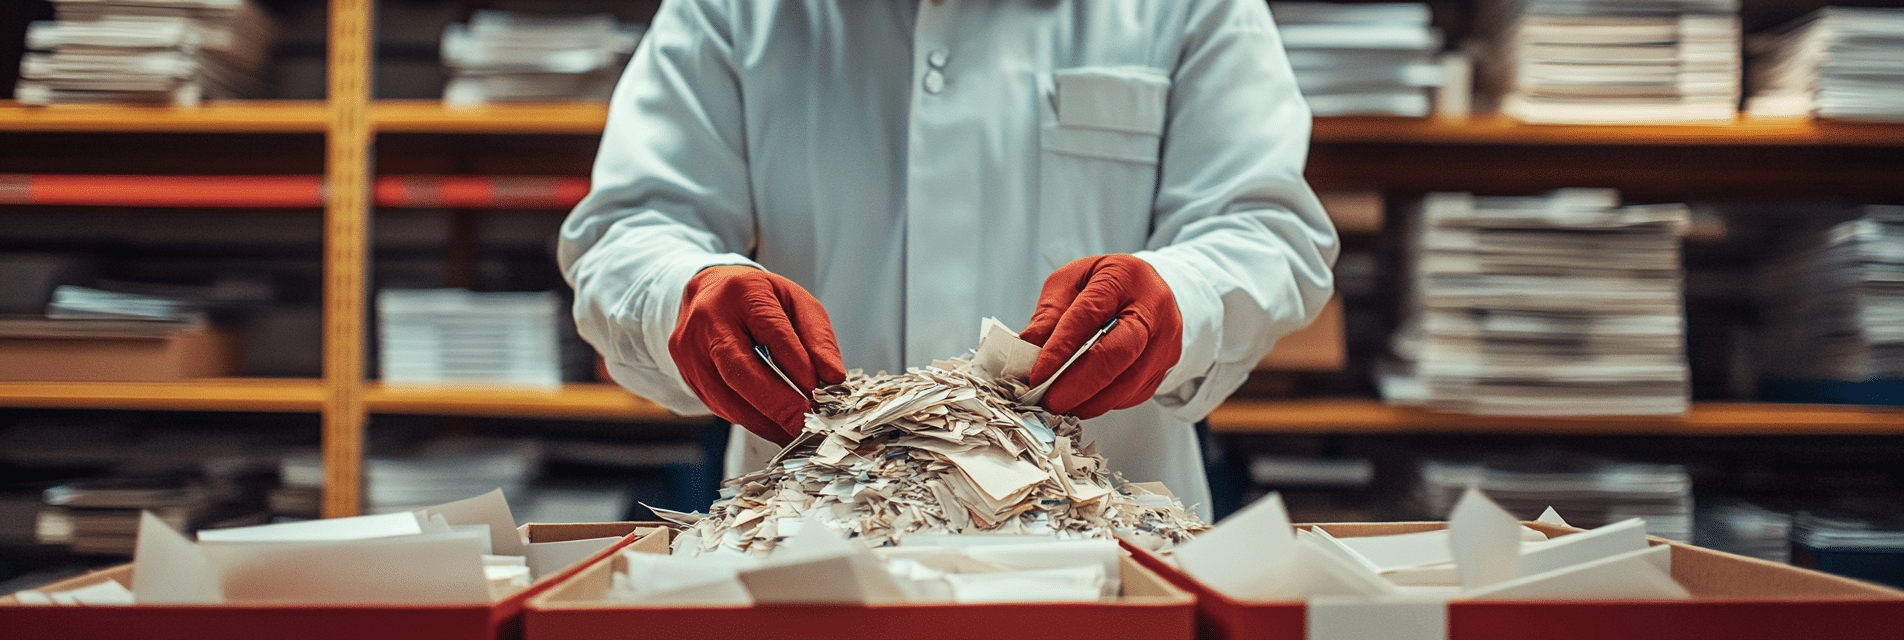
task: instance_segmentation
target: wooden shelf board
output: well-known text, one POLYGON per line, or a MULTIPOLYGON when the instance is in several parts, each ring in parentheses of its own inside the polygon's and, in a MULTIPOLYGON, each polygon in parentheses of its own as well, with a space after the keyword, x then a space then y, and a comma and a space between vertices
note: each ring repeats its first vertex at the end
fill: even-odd
POLYGON ((370 118, 378 132, 390 133, 523 134, 573 134, 600 135, 606 122, 607 105, 599 103, 532 103, 487 105, 471 107, 448 107, 437 101, 417 100, 387 100, 374 102, 370 106, 370 118))
POLYGON ((370 382, 366 388, 365 402, 371 413, 559 419, 615 420, 658 422, 705 422, 707 418, 681 418, 655 403, 610 384, 568 384, 551 391, 529 388, 483 385, 391 385, 370 382))
POLYGON ((11 100, 0 102, 0 131, 33 132, 147 132, 172 133, 325 133, 327 124, 327 105, 322 101, 213 101, 198 107, 149 106, 110 104, 86 104, 41 106, 23 105, 11 100))
POLYGON ((1234 399, 1218 407, 1208 418, 1213 431, 1231 433, 1493 434, 1614 435, 1904 435, 1904 409, 1872 406, 1759 403, 1696 403, 1684 417, 1628 416, 1554 417, 1507 417, 1441 413, 1416 407, 1392 406, 1372 400, 1268 400, 1234 399))
POLYGON ((1371 144, 1512 145, 1670 146, 1805 147, 1875 146, 1883 147, 1904 145, 1904 124, 1821 121, 1799 118, 1742 118, 1730 124, 1609 125, 1536 125, 1519 123, 1504 118, 1484 117, 1455 121, 1390 117, 1328 117, 1315 119, 1312 141, 1319 144, 1371 144))
POLYGON ((322 383, 314 379, 211 378, 173 382, 0 382, 0 406, 46 408, 291 412, 319 412, 323 401, 322 383))

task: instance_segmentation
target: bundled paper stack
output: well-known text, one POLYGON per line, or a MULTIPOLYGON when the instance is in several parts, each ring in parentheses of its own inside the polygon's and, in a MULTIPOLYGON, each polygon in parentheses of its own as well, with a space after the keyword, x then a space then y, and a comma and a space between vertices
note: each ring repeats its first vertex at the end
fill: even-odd
POLYGON ((26 104, 105 102, 135 102, 197 105, 202 99, 253 97, 260 91, 275 28, 269 16, 250 0, 55 0, 56 20, 30 24, 25 41, 29 52, 23 56, 15 98, 26 104))
MULTIPOLYGON (((538 442, 531 440, 460 437, 435 439, 402 454, 380 452, 364 460, 365 510, 371 513, 409 511, 494 487, 511 495, 525 496, 543 460, 538 442)), ((273 511, 282 515, 315 516, 323 484, 322 457, 317 451, 307 451, 283 457, 280 467, 281 487, 271 494, 273 511)))
POLYGON ((726 550, 766 554, 783 538, 803 528, 828 527, 877 544, 923 533, 981 533, 1057 535, 1069 538, 1123 537, 1158 546, 1183 541, 1204 526, 1158 483, 1117 484, 1092 446, 1079 442, 1083 434, 1075 417, 1054 415, 1022 402, 1029 392, 1024 380, 1039 349, 989 318, 979 348, 972 358, 948 360, 898 375, 850 376, 845 384, 816 392, 821 413, 809 414, 805 431, 766 468, 726 481, 720 499, 685 537, 700 551, 726 550))
POLYGON ((468 23, 452 23, 443 34, 441 56, 451 75, 445 90, 445 103, 459 107, 498 102, 543 101, 607 101, 620 72, 646 27, 619 23, 608 14, 580 16, 546 16, 490 10, 475 11, 468 23))
POLYGON ((1440 32, 1430 26, 1430 8, 1424 3, 1383 3, 1349 4, 1297 2, 1275 2, 1270 5, 1299 87, 1313 114, 1320 116, 1363 114, 1409 116, 1424 116, 1430 113, 1432 88, 1442 85, 1442 69, 1434 59, 1442 45, 1440 32))
POLYGON ((1726 122, 1736 118, 1740 96, 1741 46, 1738 0, 1494 0, 1484 7, 1480 21, 1482 74, 1487 95, 1499 98, 1499 111, 1521 121, 1535 123, 1635 123, 1703 121, 1726 122))
POLYGON ((1798 242, 1792 251, 1768 263, 1762 288, 1767 315, 1763 362, 1768 377, 1785 380, 1858 382, 1904 377, 1904 206, 1868 205, 1860 217, 1798 242))
POLYGON ((1418 228, 1407 236, 1412 282, 1402 327, 1392 345, 1402 364, 1382 379, 1382 394, 1391 403, 1422 404, 1441 410, 1495 415, 1628 415, 1681 414, 1688 408, 1689 376, 1684 352, 1680 240, 1691 214, 1682 204, 1622 206, 1612 190, 1568 189, 1537 197, 1479 197, 1463 193, 1430 194, 1424 202, 1418 228))
MULTIPOLYGON (((1164 557, 1214 591, 1244 601, 1311 600, 1310 637, 1372 637, 1364 634, 1322 634, 1323 628, 1340 621, 1321 619, 1314 599, 1331 598, 1331 603, 1419 601, 1440 625, 1424 634, 1398 634, 1409 637, 1434 637, 1447 631, 1440 604, 1452 600, 1665 600, 1690 598, 1690 593, 1671 576, 1671 546, 1649 545, 1645 524, 1635 519, 1553 538, 1525 526, 1477 491, 1469 490, 1451 510, 1445 529, 1360 537, 1335 537, 1324 527, 1295 530, 1275 493, 1249 506, 1164 557)), ((1551 508, 1539 519, 1547 524, 1566 525, 1551 508)))
POLYGON ((1681 465, 1599 461, 1573 465, 1569 468, 1522 470, 1476 463, 1430 460, 1419 466, 1419 488, 1426 513, 1445 513, 1468 488, 1477 487, 1507 510, 1526 520, 1548 506, 1568 512, 1570 521, 1582 526, 1600 526, 1631 518, 1644 519, 1647 530, 1661 537, 1684 541, 1692 538, 1693 501, 1692 481, 1687 470, 1681 465))
POLYGON ((1780 563, 1790 563, 1793 514, 1768 509, 1752 503, 1738 500, 1727 500, 1716 504, 1702 503, 1695 513, 1694 545, 1780 563))
POLYGON ((46 605, 183 604, 480 604, 503 599, 580 559, 610 546, 618 537, 530 544, 516 527, 500 490, 411 512, 199 531, 194 541, 148 513, 141 521, 130 580, 123 584, 118 577, 66 591, 23 591, 13 595, 22 603, 46 605))
POLYGON ((1904 8, 1846 7, 1825 7, 1781 31, 1748 38, 1749 53, 1753 56, 1747 69, 1751 93, 1747 111, 1759 116, 1810 116, 1822 118, 1904 121, 1904 8))
POLYGON ((553 292, 474 292, 456 289, 417 290, 385 289, 378 293, 380 369, 383 382, 396 384, 487 383, 554 389, 561 385, 560 354, 557 323, 564 320, 558 297, 553 292))

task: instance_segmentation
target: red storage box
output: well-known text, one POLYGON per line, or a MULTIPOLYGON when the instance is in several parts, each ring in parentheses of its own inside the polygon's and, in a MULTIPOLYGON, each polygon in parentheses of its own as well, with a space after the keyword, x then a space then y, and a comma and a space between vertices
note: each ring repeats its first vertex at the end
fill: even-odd
MULTIPOLYGON (((1654 538, 1653 544, 1672 544, 1672 577, 1695 596, 1690 600, 1632 601, 1457 601, 1448 605, 1448 639, 1453 640, 1666 640, 1725 640, 1827 638, 1835 640, 1897 640, 1904 637, 1904 591, 1824 573, 1654 538)), ((1300 640, 1306 636, 1305 604, 1298 601, 1266 602, 1236 600, 1212 591, 1155 556, 1135 550, 1136 561, 1198 596, 1198 637, 1208 640, 1300 640)), ((1322 528, 1337 538, 1410 533, 1444 528, 1440 522, 1299 525, 1322 528)), ((1569 534, 1580 530, 1533 522, 1525 524, 1551 536, 1569 534)))
MULTIPOLYGON (((982 638, 1022 638, 1042 640, 1189 640, 1194 632, 1194 598, 1128 557, 1121 560, 1123 594, 1115 600, 1075 603, 913 604, 848 605, 831 604, 683 607, 640 606, 601 600, 610 587, 612 573, 626 568, 619 553, 607 559, 594 562, 567 580, 530 600, 524 619, 527 640, 593 640, 667 638, 771 638, 775 640, 831 640, 888 637, 910 640, 970 640, 982 638)), ((635 544, 655 544, 658 551, 666 552, 666 538, 655 536, 635 544)))
MULTIPOLYGON (((522 609, 529 599, 639 538, 636 533, 670 525, 658 523, 591 523, 527 524, 520 526, 530 542, 550 542, 621 536, 618 543, 504 600, 489 604, 435 605, 184 605, 74 606, 21 605, 12 595, 0 596, 0 636, 11 638, 65 638, 155 640, 394 640, 521 638, 522 609)), ((130 586, 133 565, 127 564, 86 574, 40 587, 44 591, 70 590, 112 578, 130 586)))

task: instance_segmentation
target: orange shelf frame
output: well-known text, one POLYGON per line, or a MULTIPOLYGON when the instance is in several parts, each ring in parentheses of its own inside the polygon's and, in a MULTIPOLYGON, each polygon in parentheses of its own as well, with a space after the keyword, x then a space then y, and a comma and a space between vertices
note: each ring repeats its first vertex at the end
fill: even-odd
POLYGON ((674 415, 658 404, 610 384, 567 384, 554 391, 487 385, 391 385, 371 382, 365 389, 365 403, 371 413, 499 417, 701 423, 707 418, 684 418, 674 415))
POLYGON ((321 381, 313 379, 230 378, 212 378, 170 382, 0 382, 0 406, 16 407, 210 411, 305 412, 316 413, 322 409, 324 396, 321 381))
POLYGON ((1229 433, 1453 434, 1647 435, 1904 435, 1904 408, 1846 405, 1755 403, 1696 403, 1686 415, 1674 417, 1641 416, 1529 417, 1483 416, 1438 412, 1416 407, 1386 405, 1374 400, 1279 400, 1233 399, 1218 407, 1208 418, 1212 431, 1229 433))
POLYGON ((0 102, 0 131, 29 132, 146 132, 169 133, 298 133, 321 134, 327 132, 327 105, 322 101, 213 101, 197 107, 185 107, 100 104, 32 106, 6 100, 0 102))

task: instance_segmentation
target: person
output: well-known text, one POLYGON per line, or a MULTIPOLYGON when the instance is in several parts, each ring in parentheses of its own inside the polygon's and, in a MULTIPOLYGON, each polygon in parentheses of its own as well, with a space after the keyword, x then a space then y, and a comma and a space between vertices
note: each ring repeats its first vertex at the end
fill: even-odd
POLYGON ((727 459, 729 476, 756 469, 799 429, 808 400, 778 378, 751 349, 759 344, 801 389, 840 381, 847 367, 895 373, 972 350, 982 318, 996 317, 1042 348, 1030 380, 1044 382, 1114 315, 1121 321, 1052 385, 1044 406, 1078 416, 1110 466, 1131 481, 1160 480, 1208 519, 1210 498, 1194 425, 1238 387, 1279 336, 1309 323, 1332 292, 1337 235, 1302 175, 1311 121, 1262 0, 665 0, 613 93, 589 192, 562 226, 558 261, 575 292, 574 319, 617 383, 680 414, 715 414, 737 423, 727 459))

